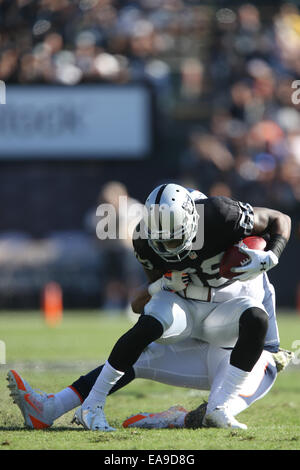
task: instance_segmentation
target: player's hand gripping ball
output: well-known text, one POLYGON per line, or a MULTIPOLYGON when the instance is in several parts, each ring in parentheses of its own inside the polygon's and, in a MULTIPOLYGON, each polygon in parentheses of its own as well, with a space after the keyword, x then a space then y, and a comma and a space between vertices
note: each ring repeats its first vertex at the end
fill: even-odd
POLYGON ((245 246, 250 249, 263 251, 266 246, 266 242, 263 237, 255 236, 249 236, 241 241, 240 243, 229 248, 225 253, 221 261, 219 273, 220 272, 221 277, 231 279, 238 275, 230 270, 232 269, 230 268, 247 266, 251 262, 250 258, 247 254, 240 251, 240 247, 245 246))

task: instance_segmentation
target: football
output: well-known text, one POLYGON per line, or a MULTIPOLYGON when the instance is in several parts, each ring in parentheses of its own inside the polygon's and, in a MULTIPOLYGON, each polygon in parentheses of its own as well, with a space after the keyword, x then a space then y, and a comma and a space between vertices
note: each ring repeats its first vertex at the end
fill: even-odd
POLYGON ((231 267, 239 267, 244 265, 249 262, 249 257, 243 253, 239 252, 239 245, 245 244, 248 248, 253 249, 260 250, 264 250, 266 246, 266 242, 264 238, 257 236, 249 236, 244 239, 238 244, 231 247, 226 251, 221 261, 219 271, 221 276, 228 279, 232 279, 236 274, 231 272, 231 267))

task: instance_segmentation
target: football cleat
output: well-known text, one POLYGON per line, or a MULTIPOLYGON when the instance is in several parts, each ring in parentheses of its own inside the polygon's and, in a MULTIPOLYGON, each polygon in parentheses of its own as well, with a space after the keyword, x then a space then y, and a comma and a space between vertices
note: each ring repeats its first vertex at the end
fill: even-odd
POLYGON ((188 411, 181 406, 173 406, 167 410, 159 413, 141 413, 132 416, 128 418, 123 422, 122 426, 125 428, 136 428, 153 429, 157 429, 174 428, 183 427, 184 418, 188 411))
POLYGON ((185 423, 184 427, 188 429, 197 429, 203 427, 203 420, 206 413, 207 407, 207 402, 203 402, 203 403, 199 405, 196 409, 192 410, 186 414, 184 425, 185 423))
POLYGON ((243 423, 239 423, 228 411, 227 407, 217 406, 212 412, 208 413, 204 416, 203 423, 203 427, 229 428, 240 429, 246 430, 247 426, 243 423))
POLYGON ((99 405, 94 406, 96 407, 90 408, 92 407, 83 408, 82 406, 78 408, 75 412, 74 418, 73 418, 72 422, 78 425, 82 425, 86 430, 90 430, 108 432, 115 431, 116 429, 112 427, 107 423, 103 409, 103 406, 99 405))
POLYGON ((49 395, 43 392, 39 392, 35 390, 14 370, 10 370, 7 375, 8 387, 10 391, 10 395, 13 399, 14 403, 18 406, 24 418, 24 423, 26 427, 33 429, 44 429, 49 427, 53 424, 54 418, 54 414, 55 400, 54 395, 49 395))

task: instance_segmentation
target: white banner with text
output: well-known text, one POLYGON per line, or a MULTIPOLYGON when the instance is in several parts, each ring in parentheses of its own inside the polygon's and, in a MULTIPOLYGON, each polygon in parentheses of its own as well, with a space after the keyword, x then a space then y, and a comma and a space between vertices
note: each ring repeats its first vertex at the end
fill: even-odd
POLYGON ((84 85, 69 87, 36 85, 28 86, 6 85, 6 103, 0 107, 0 159, 39 159, 48 158, 65 159, 78 159, 97 158, 101 159, 126 158, 140 159, 146 157, 151 150, 152 134, 151 97, 148 88, 137 85, 121 86, 109 85, 84 85))

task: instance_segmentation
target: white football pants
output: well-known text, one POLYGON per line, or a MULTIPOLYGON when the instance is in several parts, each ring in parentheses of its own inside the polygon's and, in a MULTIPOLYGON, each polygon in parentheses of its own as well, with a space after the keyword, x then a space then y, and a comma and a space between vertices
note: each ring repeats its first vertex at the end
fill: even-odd
MULTIPOLYGON (((151 343, 142 354, 134 366, 136 378, 148 379, 174 386, 202 390, 210 390, 208 402, 212 399, 221 386, 229 364, 230 350, 225 350, 197 340, 190 338, 173 344, 165 344, 151 343)), ((250 404, 264 396, 274 384, 277 374, 275 363, 271 353, 267 351, 263 351, 262 355, 250 373, 240 395, 231 402, 230 411, 234 416, 247 408, 250 404)))
POLYGON ((275 352, 279 346, 279 336, 276 322, 275 305, 275 291, 269 281, 266 272, 252 281, 242 282, 238 281, 227 287, 219 290, 213 302, 207 302, 182 298, 178 294, 166 291, 161 291, 154 295, 144 308, 144 314, 154 316, 163 326, 163 335, 157 342, 166 344, 173 343, 189 338, 199 339, 219 347, 233 347, 238 339, 239 327, 239 320, 242 313, 250 307, 258 307, 266 311, 269 317, 269 325, 264 348, 275 352))

